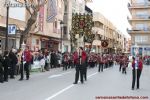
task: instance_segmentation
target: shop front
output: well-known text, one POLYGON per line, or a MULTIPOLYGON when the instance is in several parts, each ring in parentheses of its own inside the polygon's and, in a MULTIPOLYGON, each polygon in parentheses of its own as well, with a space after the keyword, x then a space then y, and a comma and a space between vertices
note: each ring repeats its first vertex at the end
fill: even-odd
POLYGON ((150 46, 142 46, 138 47, 138 48, 133 46, 131 49, 131 54, 134 55, 136 54, 136 52, 140 55, 144 56, 148 55, 146 56, 150 56, 150 46))
POLYGON ((38 34, 35 34, 31 35, 30 41, 31 40, 32 41, 31 44, 31 50, 36 51, 46 49, 52 51, 53 50, 54 51, 58 51, 59 49, 60 39, 58 38, 56 38, 44 35, 38 34))
POLYGON ((46 49, 52 51, 59 51, 59 46, 60 42, 59 41, 61 40, 54 38, 51 37, 46 39, 41 38, 41 49, 46 49))

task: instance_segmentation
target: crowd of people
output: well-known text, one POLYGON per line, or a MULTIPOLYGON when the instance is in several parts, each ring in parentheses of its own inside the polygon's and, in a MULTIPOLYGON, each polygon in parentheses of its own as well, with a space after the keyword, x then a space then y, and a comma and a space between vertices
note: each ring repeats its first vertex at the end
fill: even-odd
MULTIPOLYGON (((119 70, 120 72, 121 70, 123 74, 127 74, 126 68, 127 68, 129 63, 131 60, 129 59, 129 55, 123 54, 113 54, 103 53, 103 54, 91 52, 87 52, 81 47, 76 50, 76 51, 71 53, 67 52, 62 53, 58 51, 48 51, 47 49, 43 50, 40 50, 36 52, 31 52, 27 46, 26 49, 24 51, 20 50, 16 51, 16 50, 12 48, 9 52, 7 51, 5 51, 3 55, 0 55, 0 81, 1 83, 6 82, 8 82, 9 79, 14 79, 16 74, 17 75, 20 74, 20 79, 18 80, 22 81, 24 78, 24 72, 26 72, 26 80, 29 80, 30 72, 35 61, 38 61, 40 66, 40 71, 43 72, 48 71, 51 69, 61 67, 64 71, 71 68, 75 68, 76 69, 75 80, 74 84, 76 84, 78 83, 79 75, 81 83, 85 83, 83 82, 87 80, 87 68, 92 68, 96 67, 98 68, 98 72, 103 72, 103 69, 105 69, 117 64, 120 65, 119 70)), ((134 89, 135 79, 135 66, 140 66, 140 71, 138 71, 137 78, 138 83, 137 88, 139 88, 139 79, 141 72, 143 64, 140 59, 138 65, 136 65, 134 59, 136 58, 133 58, 132 62, 133 74, 133 78, 132 89, 134 89)))

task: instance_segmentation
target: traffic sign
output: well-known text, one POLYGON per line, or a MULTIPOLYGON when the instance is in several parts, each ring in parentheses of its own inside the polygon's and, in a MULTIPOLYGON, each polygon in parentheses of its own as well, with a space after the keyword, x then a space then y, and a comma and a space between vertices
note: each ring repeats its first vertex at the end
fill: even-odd
POLYGON ((15 24, 9 24, 8 27, 8 34, 16 34, 16 32, 17 28, 15 24))

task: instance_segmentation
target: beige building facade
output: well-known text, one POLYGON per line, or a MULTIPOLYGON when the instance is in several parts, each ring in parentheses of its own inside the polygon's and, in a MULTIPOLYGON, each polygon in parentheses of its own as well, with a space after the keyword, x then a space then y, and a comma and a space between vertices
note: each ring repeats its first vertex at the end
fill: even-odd
MULTIPOLYGON (((35 51, 36 50, 45 49, 57 51, 61 51, 62 47, 61 38, 61 27, 60 22, 63 21, 64 9, 64 1, 62 0, 56 0, 55 5, 58 8, 55 8, 56 12, 56 14, 54 18, 50 20, 52 21, 50 22, 47 21, 48 15, 48 9, 49 9, 48 5, 50 0, 48 0, 46 4, 42 7, 41 8, 38 15, 37 21, 33 27, 37 27, 32 29, 35 29, 30 32, 31 33, 28 39, 27 44, 28 45, 30 46, 31 50, 35 51)), ((29 14, 27 13, 26 21, 27 21, 29 14)))
POLYGON ((131 2, 132 3, 128 4, 129 11, 131 12, 132 18, 128 18, 129 21, 132 27, 132 29, 130 30, 128 30, 128 32, 131 36, 131 44, 132 42, 131 51, 132 55, 136 55, 135 54, 137 50, 139 54, 144 56, 145 55, 150 55, 150 1, 148 0, 131 0, 131 2))
POLYGON ((94 11, 93 16, 94 27, 92 29, 94 35, 95 33, 95 37, 96 37, 94 41, 93 40, 94 44, 93 42, 93 48, 95 52, 104 53, 104 52, 107 53, 123 52, 123 42, 124 44, 123 34, 119 31, 117 31, 117 28, 106 18, 100 13, 99 12, 95 12, 94 11), (108 46, 107 48, 103 48, 101 45, 101 41, 103 40, 107 40, 109 45, 108 46), (95 42, 96 39, 97 42, 95 42))
POLYGON ((85 6, 87 2, 91 2, 91 0, 64 0, 64 13, 63 20, 64 24, 63 33, 63 46, 62 44, 63 50, 61 51, 66 52, 70 52, 71 50, 70 35, 71 30, 72 26, 72 14, 75 13, 79 13, 84 14, 85 12, 85 6))
POLYGON ((31 33, 30 37, 33 37, 29 39, 27 44, 29 44, 32 50, 46 48, 52 50, 58 50, 62 52, 70 52, 71 50, 70 39, 70 35, 72 22, 72 13, 84 13, 85 11, 85 0, 56 0, 57 14, 57 15, 54 22, 49 23, 46 21, 47 15, 47 5, 48 4, 44 5, 44 14, 43 31, 41 31, 39 30, 41 26, 40 26, 38 22, 39 21, 39 17, 37 20, 37 25, 38 27, 33 31, 31 33), (63 22, 62 34, 61 32, 61 28, 60 21, 64 21, 63 22))
MULTIPOLYGON (((25 22, 17 19, 11 18, 10 19, 11 15, 10 17, 9 15, 8 24, 11 24, 16 25, 17 29, 16 30, 16 34, 8 34, 8 50, 10 50, 13 46, 13 48, 17 48, 18 50, 19 46, 20 34, 23 29, 24 31, 25 26, 25 22)), ((0 52, 4 52, 5 46, 5 41, 6 27, 6 10, 7 12, 5 5, 4 7, 5 1, 6 0, 0 0, 0 4, 1 2, 0 7, 0 52)))

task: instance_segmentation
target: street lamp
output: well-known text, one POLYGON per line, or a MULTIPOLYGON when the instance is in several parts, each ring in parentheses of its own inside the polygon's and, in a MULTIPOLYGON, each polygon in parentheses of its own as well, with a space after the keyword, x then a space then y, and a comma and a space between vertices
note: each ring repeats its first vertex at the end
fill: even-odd
POLYGON ((21 45, 22 51, 22 55, 23 53, 22 58, 22 63, 21 61, 23 69, 23 75, 24 73, 24 60, 25 56, 24 53, 26 45, 25 43, 24 45, 24 41, 21 45))
MULTIPOLYGON (((8 26, 9 14, 9 6, 7 6, 6 9, 7 9, 6 22, 6 28, 5 41, 5 50, 8 50, 8 26)), ((7 2, 6 1, 6 3, 7 3, 7 2)))
POLYGON ((60 21, 61 33, 61 42, 60 46, 61 52, 62 54, 62 50, 63 40, 63 30, 64 22, 62 21, 60 21))

